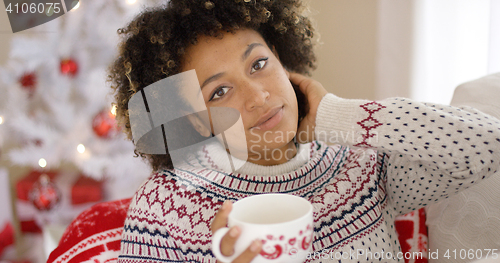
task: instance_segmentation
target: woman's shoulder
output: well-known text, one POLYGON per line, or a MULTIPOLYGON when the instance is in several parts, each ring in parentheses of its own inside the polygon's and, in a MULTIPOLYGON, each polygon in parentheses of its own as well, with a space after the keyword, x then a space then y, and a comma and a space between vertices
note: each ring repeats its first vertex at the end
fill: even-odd
POLYGON ((153 172, 149 178, 144 181, 135 193, 133 201, 140 202, 140 200, 145 200, 149 203, 156 201, 160 201, 164 198, 172 198, 180 202, 183 202, 180 197, 185 195, 189 192, 197 192, 202 191, 198 188, 206 186, 195 180, 201 176, 194 176, 202 168, 192 169, 190 170, 176 169, 164 169, 153 172))
POLYGON ((190 207, 197 203, 192 201, 202 194, 191 186, 178 175, 175 169, 171 170, 163 170, 155 172, 139 187, 131 201, 129 212, 147 214, 158 219, 168 217, 168 214, 175 210, 177 207, 185 205, 190 207))
POLYGON ((159 193, 162 193, 163 195, 173 189, 170 185, 175 185, 176 179, 175 172, 172 170, 158 170, 160 171, 153 172, 139 187, 136 191, 132 200, 131 206, 139 203, 143 200, 156 199, 150 197, 154 196, 158 196, 159 193))
POLYGON ((136 233, 141 233, 142 237, 167 238, 170 245, 188 251, 194 246, 200 246, 204 244, 210 244, 211 237, 210 224, 216 212, 222 204, 223 200, 219 201, 215 198, 207 198, 205 194, 195 189, 188 189, 174 168, 173 170, 164 170, 155 172, 140 186, 130 204, 127 218, 125 224, 127 229, 139 229, 139 231, 129 231, 130 239, 135 241, 136 233))
POLYGON ((137 192, 145 188, 155 187, 163 185, 167 183, 175 177, 175 170, 164 169, 152 172, 150 176, 140 185, 137 192))

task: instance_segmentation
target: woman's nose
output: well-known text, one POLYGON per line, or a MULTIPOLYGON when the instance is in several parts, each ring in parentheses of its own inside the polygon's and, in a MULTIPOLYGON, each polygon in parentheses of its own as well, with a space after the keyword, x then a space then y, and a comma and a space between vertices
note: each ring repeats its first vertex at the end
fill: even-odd
POLYGON ((266 89, 261 83, 257 83, 247 82, 244 88, 245 92, 244 95, 245 102, 245 106, 248 110, 252 110, 255 108, 265 105, 270 96, 270 94, 266 89))

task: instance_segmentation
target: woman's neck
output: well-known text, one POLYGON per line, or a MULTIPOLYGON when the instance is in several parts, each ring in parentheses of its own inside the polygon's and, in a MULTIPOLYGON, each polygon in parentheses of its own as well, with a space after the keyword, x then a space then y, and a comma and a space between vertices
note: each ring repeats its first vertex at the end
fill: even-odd
POLYGON ((247 160, 248 162, 260 165, 266 166, 277 165, 285 163, 297 155, 297 146, 294 139, 287 144, 280 148, 265 149, 257 155, 249 156, 247 160))

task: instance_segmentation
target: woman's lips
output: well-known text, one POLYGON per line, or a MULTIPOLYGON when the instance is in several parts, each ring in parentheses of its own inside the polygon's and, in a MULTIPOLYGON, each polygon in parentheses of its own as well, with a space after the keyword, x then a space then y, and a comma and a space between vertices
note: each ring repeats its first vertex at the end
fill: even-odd
POLYGON ((269 130, 275 127, 282 120, 283 116, 283 108, 282 106, 274 109, 265 114, 257 123, 259 123, 250 129, 258 129, 264 131, 269 130))

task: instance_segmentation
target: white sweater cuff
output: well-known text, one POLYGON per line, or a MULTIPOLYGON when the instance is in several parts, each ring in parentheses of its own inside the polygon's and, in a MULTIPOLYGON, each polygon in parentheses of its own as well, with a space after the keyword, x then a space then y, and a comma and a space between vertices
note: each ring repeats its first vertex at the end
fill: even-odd
POLYGON ((367 101, 362 100, 344 99, 329 93, 321 100, 318 109, 316 119, 315 134, 317 140, 327 142, 330 144, 334 143, 347 144, 353 144, 352 138, 358 137, 359 129, 357 123, 360 119, 360 114, 365 113, 360 111, 359 105, 367 101))

